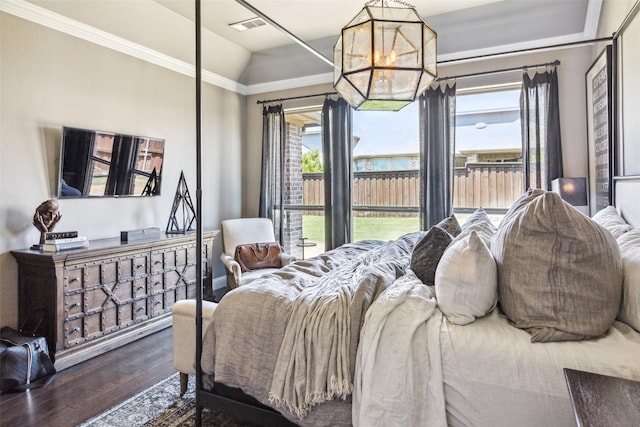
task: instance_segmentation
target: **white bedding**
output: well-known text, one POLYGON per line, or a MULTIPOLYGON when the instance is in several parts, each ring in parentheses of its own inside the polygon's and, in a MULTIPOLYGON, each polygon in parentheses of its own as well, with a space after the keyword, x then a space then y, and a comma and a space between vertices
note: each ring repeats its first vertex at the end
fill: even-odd
MULTIPOLYGON (((450 324, 436 306, 433 288, 422 285, 415 277, 404 276, 391 283, 377 266, 370 271, 375 279, 368 286, 357 285, 350 304, 352 334, 348 360, 354 364, 354 404, 349 397, 315 405, 302 420, 286 410, 281 410, 291 421, 310 426, 389 426, 575 426, 574 417, 562 368, 569 368, 640 380, 640 334, 624 323, 615 322, 605 336, 595 340, 539 343, 531 343, 531 335, 510 325, 497 309, 490 314, 464 326, 450 324), (361 320, 364 324, 361 335, 359 329, 361 320)), ((230 292, 219 304, 204 340, 203 370, 230 387, 237 387, 268 405, 278 353, 296 354, 280 346, 287 334, 286 325, 294 307, 320 277, 340 277, 339 269, 345 264, 383 246, 382 242, 360 242, 332 251, 314 260, 299 262, 259 281, 230 292)), ((410 249, 408 242, 400 242, 402 255, 392 261, 392 266, 406 265, 410 249)), ((293 339, 290 349, 297 346, 293 339)))
POLYGON ((487 316, 465 326, 453 325, 444 319, 441 327, 440 342, 448 425, 453 426, 576 426, 562 368, 568 368, 633 379, 640 380, 640 334, 624 323, 616 322, 604 337, 595 340, 542 343, 530 343, 531 336, 527 332, 510 326, 505 317, 496 310, 487 316))
POLYGON ((372 304, 367 313, 361 335, 356 362, 352 408, 353 426, 372 427, 402 426, 406 427, 427 425, 433 427, 446 426, 445 408, 438 335, 442 316, 437 308, 433 288, 425 286, 411 271, 396 281, 372 304))

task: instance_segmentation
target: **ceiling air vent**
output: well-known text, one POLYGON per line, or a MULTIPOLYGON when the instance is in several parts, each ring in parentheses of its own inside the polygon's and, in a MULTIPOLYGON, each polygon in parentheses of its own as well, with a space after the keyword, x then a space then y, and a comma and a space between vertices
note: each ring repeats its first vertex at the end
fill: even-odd
POLYGON ((262 26, 266 25, 265 21, 258 17, 257 17, 246 20, 234 23, 228 25, 238 31, 244 31, 262 26))

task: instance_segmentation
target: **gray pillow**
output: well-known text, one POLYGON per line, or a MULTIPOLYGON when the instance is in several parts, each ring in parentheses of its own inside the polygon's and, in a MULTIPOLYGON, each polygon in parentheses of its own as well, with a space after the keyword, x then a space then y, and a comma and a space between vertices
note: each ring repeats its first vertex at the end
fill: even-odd
POLYGON ((504 224, 511 222, 514 216, 517 215, 520 210, 526 206, 533 200, 543 194, 545 194, 545 191, 540 189, 529 189, 515 201, 509 209, 503 218, 501 222, 500 227, 504 224))
POLYGON ((461 226, 460 226, 458 221, 454 214, 453 214, 439 222, 436 226, 446 231, 454 237, 456 237, 462 230, 461 226))
POLYGON ((444 252, 453 239, 452 235, 443 229, 437 226, 433 226, 427 233, 415 246, 412 253, 410 267, 417 277, 426 285, 434 285, 435 281, 435 272, 438 264, 444 252))
POLYGON ((620 305, 623 281, 621 256, 616 242, 611 234, 562 200, 555 192, 545 192, 522 202, 499 227, 492 241, 491 249, 497 264, 499 301, 503 311, 516 327, 528 330, 532 334, 531 342, 575 340, 594 338, 604 334, 616 318, 620 305))

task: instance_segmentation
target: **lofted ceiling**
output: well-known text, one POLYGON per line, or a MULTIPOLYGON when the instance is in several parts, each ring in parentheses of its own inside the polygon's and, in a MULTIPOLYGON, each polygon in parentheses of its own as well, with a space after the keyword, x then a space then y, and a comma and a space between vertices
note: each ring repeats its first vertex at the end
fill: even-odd
MULTIPOLYGON (((387 0, 387 6, 413 5, 429 26, 438 33, 438 62, 449 61, 474 56, 588 40, 595 38, 603 0, 429 0, 401 1, 387 0)), ((253 18, 257 15, 236 0, 201 0, 203 35, 203 68, 223 81, 223 87, 239 87, 240 93, 256 93, 331 81, 332 67, 295 42, 282 31, 268 24, 241 33, 231 28, 229 24, 253 18)), ((100 43, 110 47, 114 40, 107 40, 110 36, 133 44, 135 52, 146 49, 164 62, 176 60, 178 68, 194 62, 193 50, 184 46, 193 46, 194 0, 0 0, 0 9, 58 29, 73 27, 70 33, 93 41, 92 36, 86 36, 92 27, 99 35, 100 43)), ((332 49, 342 29, 367 3, 361 0, 243 0, 332 61, 332 49)))
MULTIPOLYGON (((438 34, 438 61, 451 60, 484 53, 493 53, 525 48, 537 47, 589 39, 595 36, 602 0, 417 0, 410 3, 438 34)), ((330 72, 331 68, 294 43, 287 35, 270 25, 264 25, 240 33, 228 25, 258 16, 235 0, 202 0, 202 26, 252 53, 252 59, 240 79, 245 84, 263 83, 272 80, 290 79, 305 75, 330 72)), ((246 0, 255 8, 331 60, 333 47, 343 26, 355 16, 366 3, 360 0, 246 0)), ((192 21, 194 13, 191 2, 182 0, 153 0, 192 21)), ((387 6, 400 7, 407 2, 388 0, 387 6)))

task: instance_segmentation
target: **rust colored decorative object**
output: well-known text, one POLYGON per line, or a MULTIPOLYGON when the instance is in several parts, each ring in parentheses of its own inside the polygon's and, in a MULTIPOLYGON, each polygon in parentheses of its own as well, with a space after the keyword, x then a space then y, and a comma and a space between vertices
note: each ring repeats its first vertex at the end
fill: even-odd
POLYGON ((53 198, 42 202, 37 208, 34 214, 33 220, 33 224, 41 233, 39 243, 44 245, 45 239, 45 233, 53 231, 62 216, 59 210, 59 204, 57 199, 53 198))

